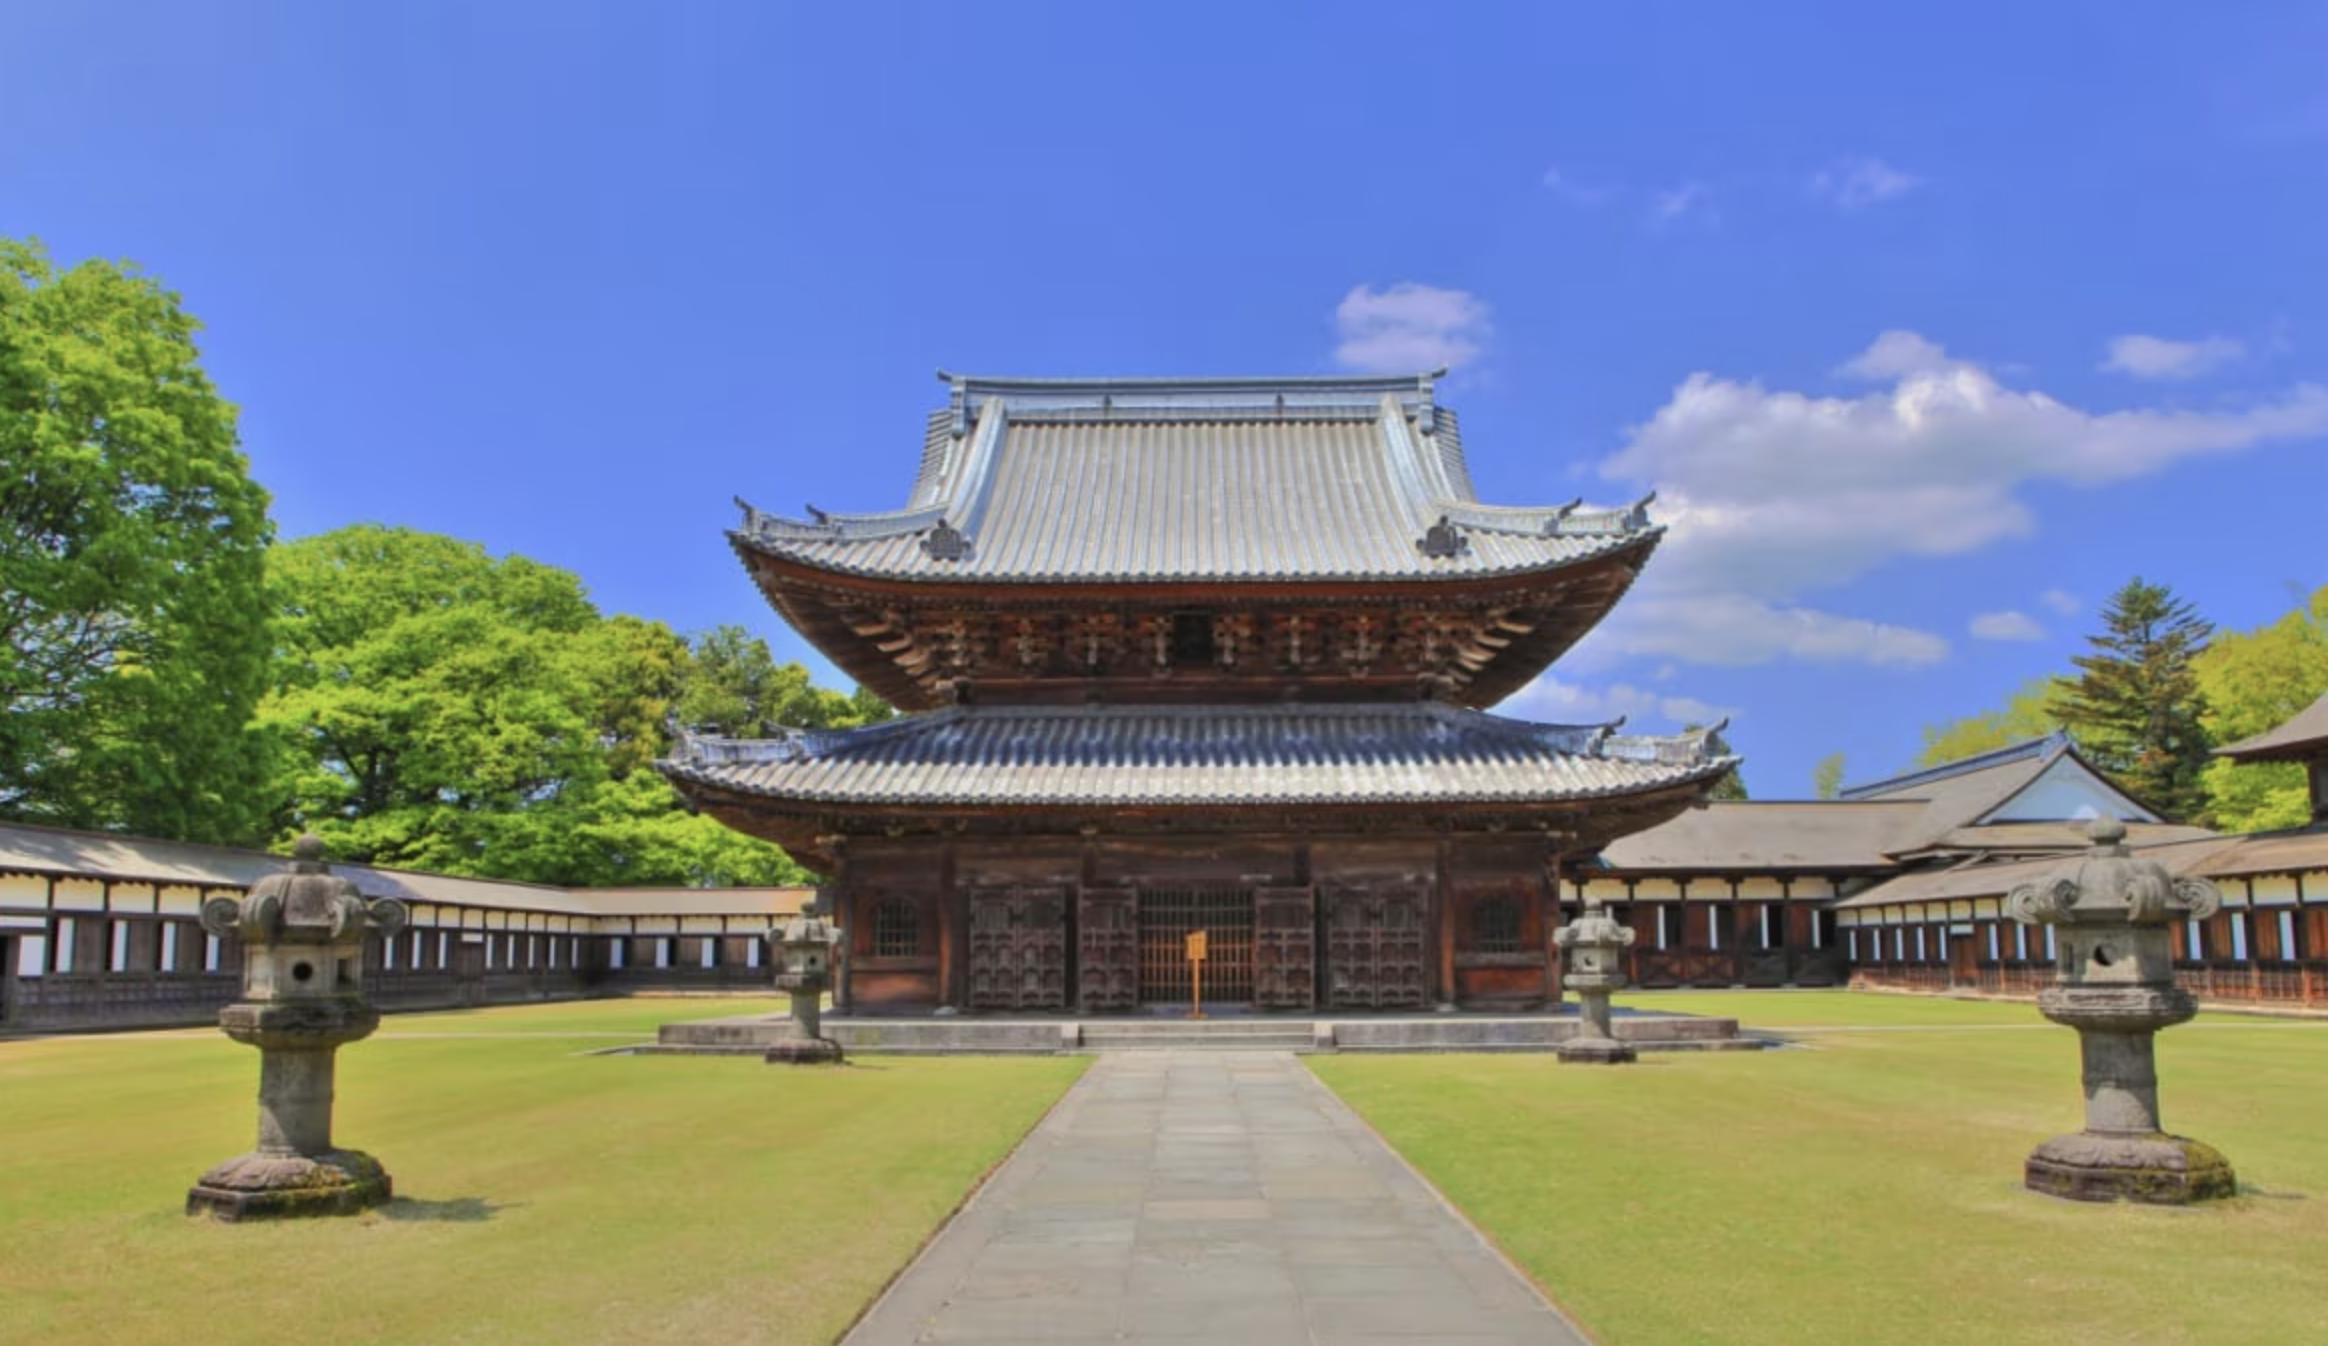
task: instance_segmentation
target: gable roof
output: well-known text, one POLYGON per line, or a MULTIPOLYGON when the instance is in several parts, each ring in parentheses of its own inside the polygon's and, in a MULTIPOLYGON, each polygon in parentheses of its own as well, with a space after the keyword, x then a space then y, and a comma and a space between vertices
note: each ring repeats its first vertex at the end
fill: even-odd
POLYGON ((1923 809, 1886 839, 1885 850, 1898 857, 1932 849, 1977 844, 1971 838, 2017 798, 2061 768, 2072 770, 2090 782, 2096 793, 2115 801, 2113 814, 2130 822, 2161 823, 2160 816, 2116 787, 2076 751, 2074 742, 2065 731, 2056 732, 1942 765, 1846 789, 1838 797, 1854 802, 1921 801, 1923 809))
POLYGON ((1398 581, 1486 578, 1558 569, 1627 551, 1643 558, 1663 531, 1646 520, 1646 500, 1621 509, 1490 506, 1475 496, 1453 411, 1437 405, 1430 376, 1168 380, 1055 380, 948 378, 953 407, 931 417, 916 481, 905 507, 884 513, 842 514, 812 509, 804 521, 750 508, 730 539, 741 550, 855 577, 1000 583, 1398 581))
POLYGON ((2214 754, 2242 763, 2261 762, 2301 761, 2317 757, 2328 757, 2328 695, 2324 695, 2283 723, 2258 735, 2215 749, 2214 754))

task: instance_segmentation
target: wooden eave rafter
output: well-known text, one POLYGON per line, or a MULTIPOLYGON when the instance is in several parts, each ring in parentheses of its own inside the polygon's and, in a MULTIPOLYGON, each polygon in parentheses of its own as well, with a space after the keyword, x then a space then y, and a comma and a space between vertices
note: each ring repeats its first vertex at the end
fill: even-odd
MULTIPOLYGON (((917 610, 1070 611, 1120 607, 1151 612, 1175 608, 1389 608, 1438 602, 1496 609, 1496 621, 1470 636, 1451 658, 1460 673, 1423 692, 1456 704, 1484 709, 1520 689, 1594 627, 1629 588, 1658 537, 1652 534, 1591 560, 1496 576, 1418 580, 1189 582, 1185 581, 997 584, 906 581, 846 575, 735 542, 757 584, 778 614, 852 677, 905 711, 935 709, 948 701, 933 684, 932 663, 939 656, 916 639, 900 615, 917 610), (868 621, 860 612, 886 614, 868 621)), ((1390 689, 1413 680, 1388 671, 1360 681, 1340 680, 1339 686, 1390 689)), ((1042 680, 1076 688, 1078 680, 1055 677, 1042 680)), ((1330 674, 1318 680, 1329 695, 1336 680, 1330 674)), ((1298 694, 1299 682, 1281 690, 1298 694)), ((997 686, 1019 688, 1007 678, 997 686)))
POLYGON ((731 828, 776 844, 812 870, 831 873, 830 837, 851 835, 934 836, 985 835, 1036 836, 1257 834, 1380 835, 1385 819, 1395 819, 1399 829, 1421 833, 1519 836, 1540 835, 1570 857, 1589 856, 1623 836, 1657 826, 1700 802, 1716 777, 1674 783, 1636 794, 1557 801, 1482 801, 1403 805, 1379 802, 1159 806, 899 805, 780 800, 699 783, 681 785, 695 806, 731 828))

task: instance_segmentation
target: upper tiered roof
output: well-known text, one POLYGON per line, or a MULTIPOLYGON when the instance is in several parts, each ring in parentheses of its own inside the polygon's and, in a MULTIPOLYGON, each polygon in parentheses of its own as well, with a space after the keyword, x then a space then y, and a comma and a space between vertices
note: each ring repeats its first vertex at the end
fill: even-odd
POLYGON ((1124 582, 1403 582, 1492 577, 1560 569, 1623 551, 1645 554, 1662 530, 1647 521, 1644 502, 1615 510, 1486 506, 1473 491, 1455 414, 1436 403, 1431 374, 1417 376, 1174 380, 1064 380, 947 378, 951 405, 930 416, 921 467, 904 509, 870 514, 811 513, 805 521, 751 509, 732 538, 740 549, 839 575, 882 579, 1019 585, 1124 582))
POLYGON ((776 610, 850 675, 905 710, 962 702, 1429 698, 1484 707, 1520 688, 1592 628, 1628 588, 1663 532, 1647 519, 1647 499, 1618 509, 1488 506, 1474 492, 1454 412, 1437 403, 1433 373, 1406 377, 1058 380, 945 377, 950 402, 929 418, 918 471, 900 510, 784 518, 750 507, 730 539, 776 610))

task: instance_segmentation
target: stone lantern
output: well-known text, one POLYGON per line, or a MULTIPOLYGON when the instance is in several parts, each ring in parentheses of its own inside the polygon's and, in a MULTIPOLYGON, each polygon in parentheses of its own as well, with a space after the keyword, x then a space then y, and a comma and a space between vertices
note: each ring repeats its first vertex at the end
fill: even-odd
POLYGON ((2017 887, 2006 897, 2006 910, 2016 921, 2053 927, 2057 949, 2057 980, 2038 995, 2041 1014, 2080 1033, 2085 1099, 2085 1130, 2043 1142, 2026 1159, 2025 1185, 2033 1191, 2083 1200, 2183 1204, 2235 1194, 2236 1180, 2229 1161, 2207 1144, 2162 1133, 2153 1041, 2156 1031, 2192 1018, 2196 1001, 2173 982, 2170 925, 2177 920, 2207 918, 2219 909, 2221 897, 2213 885, 2195 878, 2176 879, 2157 861, 2133 858, 2124 845, 2125 825, 2111 817, 2091 824, 2092 849, 2046 880, 2017 887))
POLYGON ((1623 951, 1635 942, 1635 932, 1606 915, 1598 895, 1587 893, 1583 912, 1570 924, 1554 932, 1555 941, 1568 957, 1564 983, 1579 993, 1580 1023, 1575 1034, 1561 1042, 1556 1049, 1560 1061, 1605 1064, 1627 1063, 1636 1060, 1635 1048, 1616 1039, 1611 1028, 1609 996, 1626 984, 1621 960, 1623 951))
POLYGON ((222 1031, 262 1052, 257 1149, 205 1172, 187 1195, 187 1213, 207 1212, 226 1219, 351 1213, 386 1202, 391 1196, 391 1178, 378 1161, 363 1153, 335 1148, 331 1136, 336 1050, 373 1033, 380 1017, 362 995, 363 942, 369 929, 392 936, 408 922, 405 907, 394 899, 365 900, 349 880, 331 875, 319 837, 300 837, 290 869, 262 877, 243 898, 213 897, 202 909, 202 923, 211 933, 241 937, 244 981, 242 999, 220 1010, 222 1031))
POLYGON ((840 1044, 821 1035, 821 999, 833 984, 832 961, 836 936, 833 927, 823 919, 824 904, 821 895, 805 905, 801 914, 767 935, 776 966, 775 988, 788 994, 791 1012, 781 1036, 767 1047, 764 1058, 768 1064, 812 1065, 840 1063, 844 1057, 840 1044))

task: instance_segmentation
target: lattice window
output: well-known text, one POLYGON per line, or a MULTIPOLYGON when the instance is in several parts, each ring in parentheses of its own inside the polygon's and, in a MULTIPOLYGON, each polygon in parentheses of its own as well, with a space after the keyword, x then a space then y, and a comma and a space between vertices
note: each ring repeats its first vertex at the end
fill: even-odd
POLYGON ((923 953, 921 923, 915 905, 899 898, 881 901, 874 907, 872 925, 874 957, 908 957, 923 953))
POLYGON ((1496 897, 1479 902, 1472 910, 1473 949, 1483 953, 1517 953, 1522 952, 1520 907, 1514 899, 1507 897, 1496 897))

